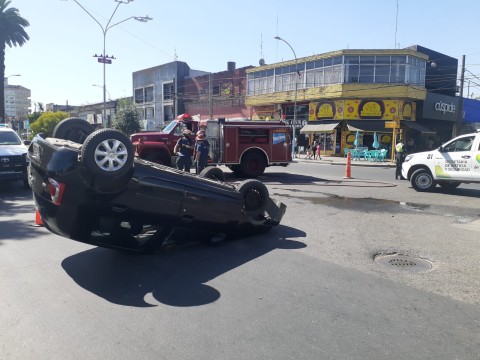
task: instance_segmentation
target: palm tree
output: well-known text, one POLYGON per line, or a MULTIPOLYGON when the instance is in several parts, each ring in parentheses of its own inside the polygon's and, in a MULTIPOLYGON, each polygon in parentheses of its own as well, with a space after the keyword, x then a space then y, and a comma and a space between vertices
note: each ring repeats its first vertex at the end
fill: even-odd
MULTIPOLYGON (((6 44, 10 47, 19 45, 22 46, 30 39, 24 28, 29 26, 29 22, 20 16, 18 9, 14 8, 8 8, 11 2, 8 0, 0 0, 0 75, 3 80, 5 77, 5 54, 6 44)), ((0 123, 5 123, 5 100, 4 85, 0 86, 0 123)))

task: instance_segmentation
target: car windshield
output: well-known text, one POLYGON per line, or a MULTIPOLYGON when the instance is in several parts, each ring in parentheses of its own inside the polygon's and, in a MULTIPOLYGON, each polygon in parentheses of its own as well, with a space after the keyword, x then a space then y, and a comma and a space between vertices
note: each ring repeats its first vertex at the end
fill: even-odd
POLYGON ((177 123, 174 121, 170 122, 161 132, 161 133, 168 134, 169 134, 176 125, 177 123))
POLYGON ((8 131, 9 132, 2 132, 4 131, 0 132, 0 145, 19 145, 21 144, 21 140, 20 139, 17 135, 16 133, 8 131))

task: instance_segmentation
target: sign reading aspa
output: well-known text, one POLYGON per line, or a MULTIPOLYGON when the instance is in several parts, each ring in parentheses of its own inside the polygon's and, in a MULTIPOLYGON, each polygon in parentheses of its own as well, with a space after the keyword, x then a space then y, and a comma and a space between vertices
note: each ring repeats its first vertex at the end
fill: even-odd
POLYGON ((455 113, 455 109, 456 109, 455 105, 453 102, 449 104, 441 101, 439 101, 435 103, 434 106, 435 111, 442 112, 443 114, 448 113, 455 113))

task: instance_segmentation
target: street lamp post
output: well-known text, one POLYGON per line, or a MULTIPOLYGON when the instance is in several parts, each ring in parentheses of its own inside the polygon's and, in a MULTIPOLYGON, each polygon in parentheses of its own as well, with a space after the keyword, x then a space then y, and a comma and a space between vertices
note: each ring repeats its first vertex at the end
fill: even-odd
MULTIPOLYGON (((103 86, 96 84, 92 84, 92 86, 98 87, 102 89, 103 89, 103 86)), ((109 94, 108 90, 105 89, 108 95, 109 99, 108 99, 109 101, 112 100, 111 97, 110 92, 109 94)))
MULTIPOLYGON (((293 123, 292 130, 293 128, 292 153, 292 159, 295 158, 296 135, 296 131, 297 109, 297 101, 298 83, 298 79, 296 76, 295 80, 295 84, 294 105, 294 114, 293 123)), ((294 55, 296 68, 296 73, 299 77, 298 66, 298 62, 296 54, 292 46, 284 39, 279 36, 275 36, 274 39, 285 42, 290 48, 292 51, 294 55)))
POLYGON ((104 129, 107 127, 106 114, 106 64, 111 64, 113 59, 116 57, 106 55, 106 36, 109 29, 126 21, 132 19, 142 22, 147 22, 154 19, 148 16, 142 17, 136 16, 132 16, 111 25, 109 25, 118 8, 122 4, 128 4, 134 0, 114 0, 118 3, 115 8, 112 14, 106 25, 104 26, 87 10, 76 0, 72 0, 80 7, 99 25, 102 30, 103 36, 103 52, 100 56, 96 54, 93 56, 98 58, 98 62, 103 63, 103 118, 102 120, 104 129))

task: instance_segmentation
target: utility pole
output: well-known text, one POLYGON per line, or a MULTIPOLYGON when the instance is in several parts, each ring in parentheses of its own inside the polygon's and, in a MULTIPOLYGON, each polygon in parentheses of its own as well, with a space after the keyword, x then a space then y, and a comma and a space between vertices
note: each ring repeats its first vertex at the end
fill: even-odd
POLYGON ((460 135, 461 127, 461 125, 463 121, 463 95, 464 85, 465 63, 465 55, 463 55, 462 58, 461 79, 460 77, 460 88, 458 106, 457 116, 452 130, 452 137, 456 137, 456 136, 460 135))
POLYGON ((210 72, 209 77, 209 85, 208 83, 209 89, 208 91, 209 95, 209 119, 213 119, 213 98, 212 94, 213 90, 212 78, 212 74, 210 72))

